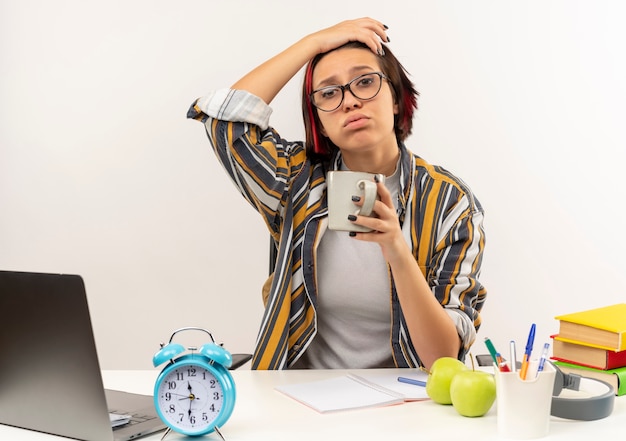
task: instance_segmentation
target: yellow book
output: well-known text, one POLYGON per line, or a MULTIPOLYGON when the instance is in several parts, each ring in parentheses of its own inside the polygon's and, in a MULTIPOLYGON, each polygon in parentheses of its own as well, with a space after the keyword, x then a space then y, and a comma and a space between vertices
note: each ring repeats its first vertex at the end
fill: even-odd
POLYGON ((560 327, 558 335, 562 339, 589 345, 595 345, 615 351, 621 351, 626 350, 626 303, 622 303, 573 313, 556 316, 555 319, 560 320, 560 327))

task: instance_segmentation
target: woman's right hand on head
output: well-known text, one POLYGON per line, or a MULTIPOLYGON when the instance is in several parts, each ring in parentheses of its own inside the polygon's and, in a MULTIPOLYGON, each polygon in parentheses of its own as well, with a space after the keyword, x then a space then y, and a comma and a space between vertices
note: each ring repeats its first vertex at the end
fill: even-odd
POLYGON ((341 46, 352 41, 359 41, 367 45, 375 54, 383 54, 382 43, 389 41, 386 33, 387 27, 379 21, 367 17, 351 20, 347 20, 309 35, 308 37, 314 39, 317 43, 319 53, 324 53, 341 46))
POLYGON ((327 52, 351 41, 359 41, 365 44, 376 54, 383 54, 382 41, 388 41, 385 25, 378 21, 370 18, 361 18, 354 20, 347 20, 330 27, 308 35, 275 56, 258 66, 232 85, 233 89, 245 90, 257 96, 269 104, 290 79, 312 58, 319 53, 327 52))

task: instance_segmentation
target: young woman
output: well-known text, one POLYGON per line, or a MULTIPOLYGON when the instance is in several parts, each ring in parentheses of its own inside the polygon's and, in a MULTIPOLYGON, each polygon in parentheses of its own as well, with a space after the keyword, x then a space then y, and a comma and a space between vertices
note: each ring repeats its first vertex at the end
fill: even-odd
POLYGON ((465 184, 444 169, 429 164, 406 148, 404 142, 410 133, 417 95, 406 73, 387 46, 387 27, 375 19, 365 18, 347 21, 308 35, 241 78, 229 89, 215 91, 193 103, 188 116, 203 122, 216 155, 242 193, 263 217, 278 249, 275 270, 264 288, 265 310, 252 363, 253 369, 322 368, 429 367, 438 357, 449 356, 463 360, 475 337, 486 292, 478 280, 484 246, 483 209, 465 184), (349 170, 385 174, 385 183, 377 183, 379 200, 374 204, 375 217, 351 216, 350 221, 373 229, 368 233, 350 233, 327 230, 326 175, 329 170, 349 170), (287 82, 306 64, 302 103, 307 142, 286 141, 269 125, 270 103, 287 82))

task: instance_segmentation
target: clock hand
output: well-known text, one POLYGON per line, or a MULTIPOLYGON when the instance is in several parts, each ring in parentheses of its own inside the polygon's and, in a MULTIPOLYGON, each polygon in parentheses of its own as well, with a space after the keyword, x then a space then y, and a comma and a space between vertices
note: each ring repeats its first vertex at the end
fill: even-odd
MULTIPOLYGON (((200 399, 194 395, 196 394, 193 394, 191 385, 189 381, 188 380, 188 385, 189 395, 187 398, 191 400, 189 401, 198 400, 200 399)), ((191 403, 190 401, 190 405, 191 407, 191 403)))
POLYGON ((193 394, 191 394, 187 396, 179 395, 183 397, 178 399, 180 400, 179 401, 190 399, 188 400, 199 400, 201 399, 193 394))
POLYGON ((191 392, 191 387, 190 389, 189 404, 188 417, 191 421, 192 415, 192 406, 194 399, 195 401, 195 397, 191 392))

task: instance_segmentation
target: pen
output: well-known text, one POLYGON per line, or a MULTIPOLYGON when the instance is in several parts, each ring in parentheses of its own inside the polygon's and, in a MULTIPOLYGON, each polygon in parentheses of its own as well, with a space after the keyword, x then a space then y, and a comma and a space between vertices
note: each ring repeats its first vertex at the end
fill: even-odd
POLYGON ((544 368, 545 363, 547 358, 548 352, 550 345, 549 343, 545 343, 543 347, 542 353, 540 359, 537 371, 537 377, 539 374, 544 368))
POLYGON ((398 381, 403 383, 410 384, 418 386, 424 387, 426 386, 426 382, 424 381, 414 379, 403 377, 398 377, 398 381))
POLYGON ((520 373, 520 379, 525 380, 527 375, 529 360, 530 362, 530 355, 531 355, 535 337, 536 325, 533 323, 530 330, 525 350, 522 362, 520 373))
POLYGON ((487 348, 496 366, 499 366, 498 361, 497 352, 493 344, 489 338, 485 338, 484 341, 487 348))
POLYGON ((510 355, 511 371, 516 373, 517 367, 516 345, 514 340, 510 340, 510 355))
POLYGON ((507 363, 508 362, 505 362, 500 353, 496 353, 497 361, 500 372, 509 372, 511 371, 507 363))

